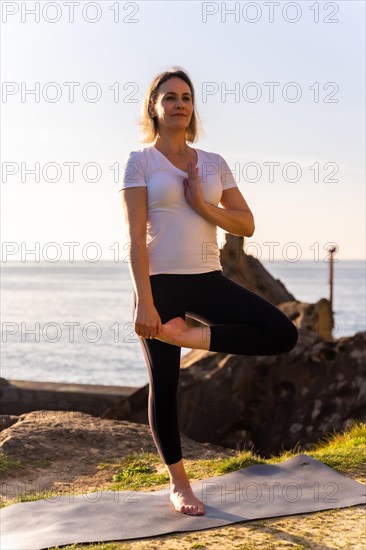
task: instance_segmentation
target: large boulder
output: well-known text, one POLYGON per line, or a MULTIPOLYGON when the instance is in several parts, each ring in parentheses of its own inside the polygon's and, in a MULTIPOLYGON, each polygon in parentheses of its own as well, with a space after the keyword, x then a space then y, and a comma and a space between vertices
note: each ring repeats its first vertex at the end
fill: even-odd
MULTIPOLYGON (((72 462, 76 456, 82 468, 90 457, 96 457, 100 460, 105 459, 120 458, 129 453, 142 451, 156 453, 156 448, 149 427, 139 424, 106 420, 84 413, 76 411, 55 411, 40 410, 16 416, 9 423, 7 418, 3 422, 0 414, 0 422, 3 428, 0 432, 0 452, 17 459, 21 459, 28 463, 43 460, 72 462)), ((235 453, 211 444, 202 445, 183 436, 182 441, 188 454, 202 454, 207 458, 216 456, 221 452, 225 457, 235 453)))
MULTIPOLYGON (((10 418, 0 416, 0 452, 7 459, 2 462, 0 496, 2 504, 12 504, 13 499, 19 497, 23 500, 27 494, 44 498, 44 492, 53 491, 55 495, 85 493, 107 490, 115 474, 121 472, 124 467, 121 462, 127 455, 131 455, 129 462, 135 461, 132 455, 138 454, 137 460, 145 462, 144 453, 158 454, 149 427, 145 425, 101 419, 92 415, 76 411, 38 410, 10 418)), ((233 456, 236 451, 210 444, 197 443, 182 435, 181 441, 184 457, 193 460, 204 458, 208 460, 233 456)), ((146 464, 152 467, 155 473, 166 475, 166 468, 158 463, 151 464, 150 456, 146 456, 146 464)))
POLYGON ((342 337, 335 341, 317 340, 311 346, 309 337, 303 338, 291 352, 276 356, 242 356, 219 354, 214 358, 211 352, 194 350, 191 362, 189 353, 183 360, 178 397, 180 425, 181 431, 196 441, 207 441, 236 449, 253 447, 263 456, 267 457, 284 449, 292 449, 297 443, 305 450, 313 443, 333 431, 342 431, 350 419, 366 420, 366 332, 360 332, 351 337, 342 337))

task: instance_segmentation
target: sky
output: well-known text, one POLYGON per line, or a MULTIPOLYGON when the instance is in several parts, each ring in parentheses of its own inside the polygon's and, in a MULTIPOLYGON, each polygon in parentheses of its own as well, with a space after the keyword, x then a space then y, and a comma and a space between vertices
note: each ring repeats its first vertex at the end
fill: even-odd
MULTIPOLYGON (((155 75, 177 65, 187 71, 195 87, 197 109, 205 134, 191 146, 223 155, 232 170, 240 190, 254 215, 256 228, 252 237, 244 237, 244 251, 262 260, 301 260, 328 261, 330 245, 337 247, 336 259, 364 259, 365 253, 365 3, 361 1, 313 2, 273 2, 273 13, 266 2, 208 2, 190 1, 86 2, 79 0, 72 15, 66 2, 1 2, 1 168, 1 225, 2 261, 37 261, 104 260, 125 261, 127 252, 119 185, 123 161, 131 150, 142 149, 138 124, 145 92, 155 75)), ((225 230, 218 228, 218 246, 225 243, 225 230)))

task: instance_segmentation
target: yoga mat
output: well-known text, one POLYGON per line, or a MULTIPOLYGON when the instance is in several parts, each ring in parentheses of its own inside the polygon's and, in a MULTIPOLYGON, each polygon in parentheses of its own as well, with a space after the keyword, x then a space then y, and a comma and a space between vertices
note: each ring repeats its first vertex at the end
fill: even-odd
POLYGON ((366 503, 366 485, 344 476, 317 460, 305 454, 300 454, 275 465, 255 465, 226 474, 190 483, 194 492, 205 505, 205 516, 192 516, 177 512, 169 501, 170 487, 155 491, 115 491, 95 492, 78 495, 63 495, 31 502, 13 504, 0 510, 2 550, 40 550, 59 545, 108 541, 128 540, 170 533, 201 530, 257 519, 291 515, 344 507, 366 503))

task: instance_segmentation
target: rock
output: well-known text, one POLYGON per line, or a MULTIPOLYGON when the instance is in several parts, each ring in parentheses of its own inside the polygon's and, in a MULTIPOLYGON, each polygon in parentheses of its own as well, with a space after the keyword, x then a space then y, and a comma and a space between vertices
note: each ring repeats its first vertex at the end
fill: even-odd
POLYGON ((131 422, 146 424, 148 424, 148 416, 147 407, 148 401, 149 385, 147 384, 136 391, 128 398, 121 399, 115 404, 105 410, 100 416, 103 419, 127 419, 131 422))
POLYGON ((226 233, 226 241, 220 252, 220 259, 223 269, 223 274, 227 277, 244 286, 276 305, 283 302, 295 300, 294 296, 286 289, 284 285, 279 279, 275 279, 254 256, 246 254, 243 249, 244 243, 244 237, 226 233))
MULTIPOLYGON (((140 451, 158 453, 148 426, 125 421, 105 420, 84 413, 72 411, 51 411, 39 410, 18 416, 17 421, 0 433, 0 451, 14 458, 22 459, 29 465, 36 461, 61 461, 74 462, 84 468, 83 461, 121 458, 130 453, 140 451)), ((186 456, 194 458, 201 457, 212 458, 218 456, 230 456, 234 454, 231 450, 210 444, 204 445, 195 442, 183 436, 182 441, 186 456)))
POLYGON ((182 359, 182 368, 178 395, 180 426, 181 431, 196 441, 208 441, 235 449, 249 448, 254 442, 254 449, 265 458, 284 449, 291 449, 298 443, 305 451, 309 445, 333 431, 342 431, 350 418, 366 421, 366 332, 360 332, 351 337, 343 337, 336 341, 318 341, 308 346, 309 339, 305 338, 289 353, 277 356, 242 356, 218 354, 215 363, 211 354, 204 351, 191 362, 189 356, 182 359))
MULTIPOLYGON (((286 312, 295 317, 299 330, 299 340, 295 348, 288 353, 275 356, 243 356, 223 354, 201 350, 193 350, 182 358, 178 394, 178 412, 181 432, 196 441, 212 443, 237 450, 254 446, 255 451, 266 457, 283 449, 291 449, 298 443, 306 450, 309 445, 333 430, 342 431, 350 418, 366 421, 366 332, 360 332, 352 337, 343 337, 337 340, 324 340, 319 333, 323 331, 319 318, 327 321, 328 304, 321 299, 317 304, 286 303, 286 312)), ((140 402, 128 405, 132 398, 127 398, 122 406, 114 405, 104 413, 104 417, 147 422, 148 384, 140 392, 140 402)))
POLYGON ((9 427, 18 421, 18 416, 14 415, 0 415, 0 432, 9 427))
POLYGON ((295 324, 299 331, 299 339, 303 345, 310 345, 321 340, 333 340, 332 332, 334 327, 334 321, 329 300, 323 298, 314 304, 305 303, 297 301, 293 301, 277 304, 277 307, 287 315, 295 324))
MULTIPOLYGON (((145 460, 141 453, 152 453, 156 456, 157 450, 148 426, 124 421, 103 420, 92 415, 78 412, 40 410, 18 416, 17 421, 0 433, 0 453, 10 458, 10 464, 14 459, 18 461, 17 467, 6 467, 7 461, 1 471, 2 480, 0 493, 2 504, 11 504, 13 499, 21 497, 22 501, 29 493, 35 500, 44 499, 50 490, 57 496, 64 494, 73 495, 108 490, 116 473, 121 471, 121 461, 133 453, 139 453, 139 460, 145 460)), ((200 444, 182 435, 182 448, 185 457, 193 460, 201 458, 212 459, 230 457, 236 453, 232 450, 209 444, 200 444)), ((160 459, 153 467, 155 472, 162 475, 160 484, 163 488, 168 481, 167 471, 160 459)), ((146 455, 146 463, 152 464, 150 458, 146 455)))

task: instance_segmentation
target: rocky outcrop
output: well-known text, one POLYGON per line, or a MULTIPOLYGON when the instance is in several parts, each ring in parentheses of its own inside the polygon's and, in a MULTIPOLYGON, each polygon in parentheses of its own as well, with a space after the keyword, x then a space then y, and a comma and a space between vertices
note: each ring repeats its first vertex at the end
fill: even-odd
MULTIPOLYGON (((134 455, 155 473, 167 475, 166 467, 159 461, 152 460, 146 453, 158 454, 148 425, 106 420, 79 412, 39 410, 10 418, 0 415, 0 423, 3 427, 0 436, 0 451, 7 459, 2 461, 0 495, 2 504, 11 503, 14 498, 30 494, 33 499, 38 495, 38 499, 45 498, 44 492, 53 491, 55 495, 97 492, 109 489, 115 475, 123 470, 123 463, 129 456, 128 463, 134 463, 134 455)), ((207 459, 226 458, 234 455, 235 451, 210 444, 197 443, 182 434, 181 441, 184 457, 194 460, 203 458, 207 459)), ((164 487, 166 478, 161 478, 164 487)))
POLYGON ((244 286, 276 305, 283 302, 295 300, 295 297, 286 289, 284 285, 279 279, 275 279, 254 256, 246 254, 243 249, 244 243, 244 237, 226 233, 226 241, 220 252, 220 259, 223 269, 223 274, 227 277, 244 286))
POLYGON ((299 344, 305 347, 321 340, 333 341, 332 331, 334 326, 334 321, 329 300, 323 298, 313 304, 296 301, 287 302, 276 305, 282 311, 292 320, 299 330, 299 344))
MULTIPOLYGON (((81 467, 84 467, 83 459, 87 461, 92 457, 98 460, 120 458, 130 453, 142 451, 156 453, 156 447, 148 426, 125 421, 103 420, 91 415, 75 411, 52 411, 41 410, 12 417, 12 423, 2 430, 0 434, 0 451, 11 457, 27 461, 28 464, 39 461, 69 461, 77 459, 81 467)), ((225 456, 234 455, 233 451, 211 444, 202 445, 191 440, 183 435, 182 444, 189 456, 212 458, 220 455, 225 456)), ((0 414, 0 423, 6 425, 8 419, 3 420, 0 414)))
POLYGON ((198 441, 208 441, 232 448, 241 449, 253 446, 264 457, 283 449, 291 449, 298 443, 305 451, 309 444, 315 442, 329 433, 342 430, 350 419, 366 420, 366 332, 361 332, 351 337, 344 337, 332 342, 321 340, 311 345, 299 346, 286 355, 263 357, 243 357, 223 354, 213 362, 212 356, 202 351, 200 359, 195 352, 194 363, 190 364, 188 355, 182 372, 179 395, 180 408, 179 413, 181 431, 198 441))
MULTIPOLYGON (((283 449, 292 449, 297 443, 305 450, 309 445, 333 430, 341 431, 350 418, 366 421, 366 332, 360 332, 353 336, 332 340, 329 330, 332 325, 332 319, 329 302, 323 299, 315 304, 305 304, 295 301, 277 305, 293 320, 299 331, 299 341, 291 352, 275 356, 237 356, 199 350, 193 350, 182 358, 178 394, 180 431, 196 441, 213 443, 234 449, 253 447, 257 452, 266 457, 283 449)), ((148 384, 133 395, 108 409, 102 416, 106 418, 113 418, 148 423, 147 412, 148 384)))

